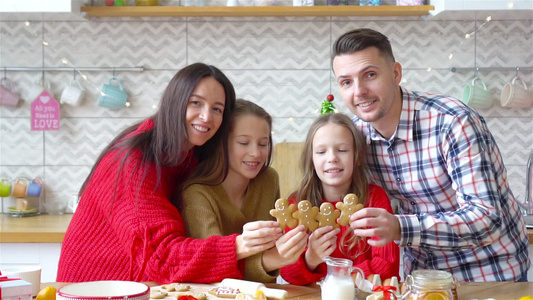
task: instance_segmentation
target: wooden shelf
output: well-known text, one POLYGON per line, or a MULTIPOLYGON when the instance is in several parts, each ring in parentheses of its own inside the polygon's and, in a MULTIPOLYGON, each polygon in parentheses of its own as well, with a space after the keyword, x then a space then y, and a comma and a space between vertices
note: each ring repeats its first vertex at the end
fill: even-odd
POLYGON ((85 6, 80 9, 90 17, 320 17, 343 16, 425 16, 429 15, 429 11, 434 9, 433 5, 410 6, 403 6, 385 5, 383 6, 302 6, 298 7, 290 6, 242 6, 230 7, 222 6, 218 7, 182 6, 148 6, 138 7, 134 6, 118 7, 113 6, 109 7, 105 6, 85 6))

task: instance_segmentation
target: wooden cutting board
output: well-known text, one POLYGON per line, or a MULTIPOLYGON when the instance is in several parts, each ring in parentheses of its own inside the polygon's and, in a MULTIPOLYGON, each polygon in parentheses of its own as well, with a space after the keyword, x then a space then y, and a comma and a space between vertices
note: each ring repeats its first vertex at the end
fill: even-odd
MULTIPOLYGON (((205 293, 208 300, 215 300, 228 299, 226 298, 220 298, 210 294, 207 292, 212 288, 218 286, 218 284, 208 284, 186 283, 181 283, 191 287, 188 292, 168 292, 168 296, 163 299, 168 300, 176 300, 178 295, 183 295, 189 293, 205 293)), ((297 299, 300 297, 317 293, 317 287, 312 287, 291 285, 271 284, 265 284, 270 288, 282 289, 286 290, 289 294, 289 299, 297 299)), ((152 286, 150 290, 163 290, 161 284, 157 286, 152 286)))
MULTIPOLYGON (((205 284, 185 283, 181 283, 181 284, 190 286, 190 290, 186 292, 168 292, 168 296, 167 296, 163 299, 168 300, 176 300, 179 295, 183 295, 192 293, 195 294, 204 293, 207 295, 207 299, 211 300, 212 299, 222 299, 208 293, 208 291, 212 288, 216 286, 216 284, 205 284)), ((157 286, 152 286, 150 287, 151 291, 157 290, 166 291, 166 290, 162 288, 162 284, 157 286)))

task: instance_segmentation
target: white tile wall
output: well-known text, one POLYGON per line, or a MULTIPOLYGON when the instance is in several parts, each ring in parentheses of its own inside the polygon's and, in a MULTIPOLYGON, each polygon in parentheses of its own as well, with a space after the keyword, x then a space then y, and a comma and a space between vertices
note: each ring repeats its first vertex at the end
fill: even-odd
MULTIPOLYGON (((366 27, 377 29, 390 37, 396 57, 404 66, 403 85, 412 90, 421 90, 461 97, 464 86, 474 78, 474 72, 451 72, 450 67, 533 67, 533 17, 516 20, 493 20, 487 23, 469 18, 438 20, 413 17, 251 18, 104 18, 88 19, 62 14, 27 20, 0 16, 0 74, 12 80, 23 101, 15 108, 0 106, 0 176, 13 178, 18 176, 43 177, 46 184, 45 197, 67 201, 76 193, 101 149, 124 127, 152 114, 167 83, 179 68, 197 61, 213 64, 222 69, 234 83, 238 97, 249 99, 263 106, 274 116, 274 142, 303 141, 309 125, 318 114, 321 102, 330 92, 338 99, 334 103, 340 111, 348 113, 341 100, 330 69, 330 47, 336 37, 351 28, 366 27), (75 75, 79 79, 87 77, 83 82, 86 94, 80 107, 61 105, 61 129, 56 132, 34 132, 30 131, 29 88, 41 79, 42 72, 2 72, 3 67, 131 67, 144 66, 144 72, 85 71, 81 72, 43 72, 52 94, 57 100, 62 90, 75 75), (133 106, 117 110, 111 110, 97 106, 98 91, 113 75, 121 80, 133 106), (471 39, 464 39, 467 33, 471 34, 471 39)), ((500 107, 497 101, 503 85, 517 74, 524 80, 529 88, 533 89, 533 70, 485 71, 478 73, 489 87, 496 104, 482 111, 502 151, 514 193, 524 195, 527 154, 533 149, 533 107, 525 109, 509 109, 500 107)))

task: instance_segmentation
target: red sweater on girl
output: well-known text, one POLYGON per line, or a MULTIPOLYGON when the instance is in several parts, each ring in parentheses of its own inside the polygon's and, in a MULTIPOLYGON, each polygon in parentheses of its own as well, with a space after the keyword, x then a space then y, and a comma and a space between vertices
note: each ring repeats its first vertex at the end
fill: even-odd
MULTIPOLYGON (((171 168, 162 167, 161 186, 156 189, 155 165, 152 163, 144 178, 144 171, 136 166, 142 159, 142 153, 137 149, 132 152, 124 164, 118 184, 116 179, 123 155, 119 149, 107 154, 98 165, 81 198, 75 213, 65 235, 60 257, 57 278, 57 282, 72 282, 104 280, 153 281, 160 284, 175 282, 217 282, 227 277, 243 279, 243 264, 237 261, 236 252, 235 235, 222 237, 214 236, 204 240, 187 238, 184 222, 179 212, 169 199, 176 185, 182 182, 196 164, 196 160, 191 151, 187 154, 187 159, 179 166, 171 168)), ((153 128, 153 121, 149 119, 142 123, 133 135, 153 128)))
MULTIPOLYGON (((363 270, 365 276, 372 274, 379 274, 382 280, 395 276, 399 278, 399 269, 400 263, 399 246, 393 241, 382 247, 372 247, 371 245, 369 250, 355 259, 351 259, 355 266, 363 270)), ((326 276, 327 272, 326 264, 322 263, 313 271, 308 270, 305 261, 305 251, 296 263, 282 268, 280 273, 284 280, 292 284, 301 285, 306 285, 312 283, 316 283, 326 276)), ((392 211, 390 201, 386 193, 380 186, 370 184, 368 190, 368 197, 365 207, 374 207, 386 209, 390 214, 392 211)), ((337 237, 337 247, 330 256, 338 258, 346 258, 339 249, 339 242, 343 234, 348 228, 348 226, 341 226, 341 231, 337 237)), ((297 197, 293 194, 289 199, 289 203, 295 203, 297 197)), ((338 202, 330 202, 334 205, 338 202)))

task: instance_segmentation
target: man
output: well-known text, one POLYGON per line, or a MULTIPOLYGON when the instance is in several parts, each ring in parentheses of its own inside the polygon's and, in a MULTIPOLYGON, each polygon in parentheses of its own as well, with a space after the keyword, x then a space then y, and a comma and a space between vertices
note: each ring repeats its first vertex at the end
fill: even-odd
POLYGON ((528 237, 518 206, 508 185, 506 172, 499 149, 483 118, 474 110, 453 97, 408 91, 399 85, 402 75, 402 67, 394 58, 388 38, 379 32, 369 29, 358 29, 342 34, 333 45, 332 64, 342 98, 354 115, 353 121, 367 138, 370 179, 384 188, 393 202, 397 202, 399 214, 394 215, 378 208, 367 208, 353 214, 351 225, 356 235, 379 238, 368 243, 379 247, 395 239, 404 249, 404 273, 408 274, 415 269, 437 269, 449 271, 460 281, 526 281, 530 262, 528 255, 528 237))

